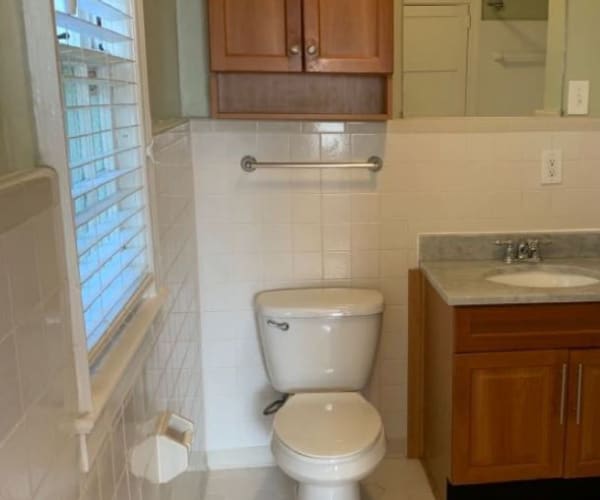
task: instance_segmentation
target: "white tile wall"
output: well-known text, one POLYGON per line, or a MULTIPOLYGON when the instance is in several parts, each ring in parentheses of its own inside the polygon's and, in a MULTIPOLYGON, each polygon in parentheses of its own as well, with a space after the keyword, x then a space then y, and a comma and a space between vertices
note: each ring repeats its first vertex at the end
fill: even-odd
POLYGON ((58 206, 51 202, 53 187, 47 172, 36 180, 25 181, 21 187, 21 202, 29 207, 28 212, 9 229, 0 234, 0 498, 23 500, 50 498, 77 498, 78 484, 76 441, 64 426, 65 417, 72 414, 75 389, 71 368, 72 362, 67 349, 67 340, 70 336, 66 319, 63 252, 59 238, 54 237, 60 224, 58 206))
POLYGON ((600 132, 459 133, 422 133, 388 132, 379 124, 226 122, 194 121, 192 125, 200 260, 200 290, 202 310, 203 350, 207 440, 208 451, 268 445, 270 422, 259 411, 275 397, 264 370, 252 311, 252 297, 259 290, 292 286, 367 286, 381 289, 387 299, 382 341, 368 394, 382 413, 388 437, 401 447, 406 435, 406 304, 408 267, 416 265, 416 235, 422 232, 587 228, 599 226, 600 192, 600 132), (371 154, 380 154, 385 160, 384 170, 376 175, 365 171, 259 171, 249 175, 240 170, 240 158, 249 153, 264 161, 366 160, 371 154), (564 185, 540 186, 540 152, 545 147, 565 150, 564 185))
MULTIPOLYGON (((156 239, 154 249, 157 259, 157 278, 160 285, 168 287, 169 297, 161 315, 154 323, 154 345, 141 373, 125 401, 111 417, 110 434, 104 443, 95 465, 82 486, 82 500, 100 499, 105 500, 168 500, 178 481, 160 487, 133 477, 125 468, 126 452, 141 439, 140 425, 164 410, 174 411, 193 420, 196 425, 194 450, 201 454, 204 449, 203 399, 198 299, 196 244, 193 180, 189 126, 185 125, 155 138, 155 162, 151 166, 151 175, 155 188, 151 198, 156 239)), ((196 492, 188 491, 189 498, 193 498, 196 492)))
MULTIPOLYGON (((67 425, 75 413, 76 390, 69 347, 71 340, 64 299, 65 281, 59 210, 56 206, 45 209, 0 235, 0 499, 5 500, 168 500, 172 486, 160 488, 141 481, 128 474, 126 466, 126 452, 139 438, 139 425, 162 410, 169 409, 189 417, 197 423, 195 450, 204 450, 201 368, 193 178, 189 129, 185 126, 156 138, 156 163, 151 169, 157 189, 151 200, 155 213, 157 234, 158 281, 170 290, 168 303, 152 327, 152 351, 124 402, 109 406, 101 421, 106 433, 99 445, 100 451, 90 473, 82 476, 79 471, 78 443, 67 425)), ((190 499, 196 492, 189 491, 190 499)))

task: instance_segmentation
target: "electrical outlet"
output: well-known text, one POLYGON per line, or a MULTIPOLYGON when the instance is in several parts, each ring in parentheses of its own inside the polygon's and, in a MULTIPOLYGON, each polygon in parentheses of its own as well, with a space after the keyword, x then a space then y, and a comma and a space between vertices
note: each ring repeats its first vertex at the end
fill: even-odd
POLYGON ((567 111, 569 115, 585 115, 589 114, 589 103, 590 81, 569 81, 568 94, 568 107, 567 111))
POLYGON ((544 150, 542 153, 542 160, 541 183, 544 184, 558 184, 562 183, 562 150, 544 150))

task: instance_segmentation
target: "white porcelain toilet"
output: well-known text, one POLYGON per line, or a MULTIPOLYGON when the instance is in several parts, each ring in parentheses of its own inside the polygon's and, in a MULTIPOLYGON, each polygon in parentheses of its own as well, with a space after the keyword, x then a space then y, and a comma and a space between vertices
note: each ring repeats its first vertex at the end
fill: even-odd
POLYGON ((377 411, 359 392, 367 383, 373 363, 380 331, 384 297, 376 290, 331 288, 268 291, 259 294, 256 299, 260 336, 270 381, 275 390, 291 395, 275 416, 273 427, 272 449, 277 465, 288 475, 299 482, 298 500, 360 500, 359 481, 371 473, 385 455, 385 438, 381 419, 377 411))

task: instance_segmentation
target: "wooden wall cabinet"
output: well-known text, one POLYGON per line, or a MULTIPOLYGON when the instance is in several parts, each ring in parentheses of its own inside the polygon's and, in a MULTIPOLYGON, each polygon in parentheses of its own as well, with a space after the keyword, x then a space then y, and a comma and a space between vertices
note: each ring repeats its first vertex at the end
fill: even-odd
POLYGON ((306 71, 336 73, 389 74, 393 72, 393 2, 388 0, 322 0, 303 0, 304 22, 304 35, 306 58, 306 71), (310 48, 314 47, 314 53, 310 48))
POLYGON ((217 116, 262 118, 323 118, 386 119, 391 114, 391 74, 393 70, 393 0, 268 0, 208 0, 211 49, 211 69, 213 73, 213 114, 217 116))
POLYGON ((274 72, 298 72, 303 70, 302 45, 302 21, 301 0, 209 0, 209 15, 211 50, 211 71, 251 71, 274 72))
POLYGON ((420 454, 438 500, 446 498, 448 481, 453 486, 547 479, 568 479, 600 477, 600 348, 600 303, 452 307, 447 304, 423 277, 420 282, 412 276, 411 301, 412 318, 421 318, 420 326, 412 322, 411 352, 422 352, 421 362, 412 363, 412 376, 422 376, 422 396, 414 395, 408 406, 421 404, 421 412, 408 409, 410 415, 421 415, 422 421, 413 427, 423 435, 409 437, 414 456, 420 454))

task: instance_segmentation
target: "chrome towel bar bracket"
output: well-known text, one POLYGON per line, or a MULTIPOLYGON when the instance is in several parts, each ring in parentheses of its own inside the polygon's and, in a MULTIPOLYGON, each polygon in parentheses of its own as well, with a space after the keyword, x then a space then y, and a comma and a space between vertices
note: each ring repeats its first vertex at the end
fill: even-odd
POLYGON ((270 168, 352 168, 356 169, 361 168, 365 168, 373 172, 379 172, 383 167, 383 160, 377 156, 372 156, 365 162, 334 162, 330 163, 308 162, 301 163, 275 162, 258 162, 255 157, 249 155, 243 157, 241 161, 242 170, 249 173, 256 171, 257 169, 270 168))

